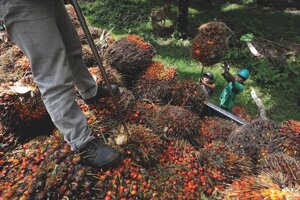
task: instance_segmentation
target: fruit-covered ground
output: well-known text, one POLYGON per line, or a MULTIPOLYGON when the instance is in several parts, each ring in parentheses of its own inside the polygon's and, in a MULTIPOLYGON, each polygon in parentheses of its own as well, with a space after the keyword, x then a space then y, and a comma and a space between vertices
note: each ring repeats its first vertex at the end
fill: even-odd
MULTIPOLYGON (((113 108, 112 100, 108 98, 101 99, 94 106, 88 106, 78 97, 76 101, 86 116, 95 136, 119 150, 123 155, 120 165, 114 169, 102 170, 88 166, 81 160, 79 152, 72 152, 60 133, 53 125, 41 100, 39 91, 30 73, 30 63, 17 46, 12 43, 1 43, 0 90, 0 199, 123 199, 235 199, 276 200, 287 199, 300 200, 300 122, 292 119, 282 123, 255 119, 248 115, 245 108, 235 107, 233 112, 249 123, 241 126, 227 119, 215 116, 207 117, 200 117, 206 98, 198 84, 192 81, 178 81, 175 68, 167 68, 161 63, 152 59, 156 52, 153 46, 138 35, 133 35, 117 40, 109 36, 98 42, 103 31, 90 26, 110 82, 120 85, 120 93, 116 96, 124 120, 128 128, 126 132, 113 108)), ((104 80, 97 67, 72 9, 68 9, 80 36, 83 46, 83 57, 88 68, 99 84, 103 84, 104 80)))

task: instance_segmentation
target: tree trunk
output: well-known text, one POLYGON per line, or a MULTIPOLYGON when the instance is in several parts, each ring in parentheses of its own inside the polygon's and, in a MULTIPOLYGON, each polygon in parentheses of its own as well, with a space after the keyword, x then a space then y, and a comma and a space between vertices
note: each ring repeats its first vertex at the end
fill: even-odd
POLYGON ((181 32, 181 37, 185 39, 187 37, 188 33, 188 14, 189 0, 178 0, 178 12, 177 25, 177 29, 180 34, 181 32))

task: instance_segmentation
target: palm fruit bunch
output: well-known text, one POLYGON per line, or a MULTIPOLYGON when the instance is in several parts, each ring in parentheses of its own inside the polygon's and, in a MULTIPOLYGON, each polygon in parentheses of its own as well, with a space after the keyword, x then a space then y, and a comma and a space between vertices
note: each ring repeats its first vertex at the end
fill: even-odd
POLYGON ((185 81, 181 81, 174 85, 172 89, 172 100, 171 104, 174 105, 180 106, 187 107, 199 114, 202 112, 205 106, 204 103, 207 99, 205 94, 197 83, 190 80, 183 80, 185 81))
POLYGON ((134 102, 130 108, 129 108, 126 117, 127 115, 127 122, 131 124, 135 124, 138 125, 140 124, 150 127, 153 122, 155 115, 156 112, 159 108, 159 106, 151 102, 144 100, 139 100, 135 102, 134 102))
POLYGON ((206 145, 201 149, 197 153, 197 159, 201 166, 204 170, 207 184, 207 188, 216 188, 217 185, 219 189, 226 183, 231 183, 234 179, 242 177, 246 175, 250 175, 252 172, 252 163, 249 157, 243 155, 239 155, 229 149, 223 142, 216 141, 206 145))
POLYGON ((283 185, 287 186, 291 184, 295 186, 296 185, 300 186, 300 162, 294 158, 284 153, 278 152, 280 153, 275 153, 268 155, 266 159, 260 164, 260 168, 258 168, 262 171, 268 172, 272 172, 274 174, 279 173, 285 176, 283 177, 285 178, 280 179, 280 185, 283 186, 283 185))
POLYGON ((152 129, 157 133, 165 135, 168 137, 172 137, 187 138, 193 137, 197 132, 198 130, 198 126, 200 119, 198 116, 191 111, 187 109, 178 106, 174 106, 166 105, 168 106, 163 106, 158 109, 155 114, 154 120, 152 125, 152 129))
POLYGON ((86 45, 82 45, 82 57, 86 66, 89 67, 91 67, 97 65, 96 59, 95 58, 93 54, 91 49, 90 49, 89 45, 85 44, 86 45))
POLYGON ((201 145, 212 143, 213 141, 217 141, 226 142, 226 141, 228 137, 232 132, 234 130, 238 127, 238 125, 232 121, 221 117, 206 117, 201 120, 199 127, 199 132, 195 137, 199 144, 203 144, 201 145))
POLYGON ((115 132, 113 137, 111 138, 111 142, 118 150, 122 152, 129 157, 138 164, 145 167, 152 166, 156 163, 158 163, 159 157, 163 151, 164 147, 163 141, 159 135, 155 134, 152 130, 141 125, 133 125, 127 124, 128 134, 125 130, 123 126, 119 127, 115 132))
POLYGON ((152 61, 147 68, 139 78, 137 81, 135 88, 135 92, 138 99, 147 99, 156 103, 168 104, 171 99, 171 87, 175 84, 176 78, 176 72, 175 68, 165 68, 161 62, 157 61, 152 61))
MULTIPOLYGON (((122 75, 115 69, 109 66, 105 66, 105 70, 110 84, 124 85, 124 83, 122 75)), ((103 85, 105 84, 105 80, 102 75, 100 70, 99 67, 94 65, 95 66, 93 66, 89 68, 88 69, 92 76, 95 78, 98 85, 103 85)))
POLYGON ((280 132, 285 138, 283 145, 286 153, 290 155, 290 156, 294 156, 295 158, 300 159, 300 121, 290 120, 285 122, 281 125, 279 130, 280 132))
POLYGON ((296 200, 300 198, 299 188, 281 186, 274 178, 274 176, 270 173, 262 173, 257 176, 246 176, 239 180, 234 181, 227 189, 221 192, 216 199, 235 200, 245 199, 258 200, 265 199, 276 200, 280 200, 291 199, 296 200))
POLYGON ((200 165, 197 159, 197 152, 193 146, 187 142, 182 140, 171 140, 166 142, 166 148, 160 158, 160 164, 157 168, 153 169, 152 173, 160 186, 159 195, 160 199, 172 200, 173 199, 202 199, 204 194, 209 195, 211 194, 212 190, 207 191, 206 189, 202 189, 202 186, 206 186, 207 183, 205 179, 204 170, 200 165))
POLYGON ((192 57, 196 60, 201 62, 203 66, 210 66, 216 63, 221 60, 226 50, 227 44, 226 45, 226 40, 228 29, 226 25, 224 23, 220 22, 210 22, 200 26, 198 30, 198 33, 194 39, 192 43, 192 57))
POLYGON ((126 79, 126 83, 130 86, 134 83, 133 81, 137 79, 142 71, 151 63, 153 58, 155 54, 155 50, 151 44, 145 41, 142 37, 135 35, 129 35, 125 38, 123 38, 115 42, 107 48, 107 50, 104 56, 104 59, 106 63, 116 69, 124 75, 126 79))
POLYGON ((0 98, 1 122, 6 126, 13 129, 18 127, 22 122, 26 123, 30 123, 35 120, 39 120, 48 114, 41 98, 40 93, 33 81, 31 76, 27 76, 22 78, 22 79, 15 83, 11 82, 7 84, 3 84, 0 88, 0 98))
POLYGON ((230 148, 231 149, 241 154, 245 154, 251 157, 252 161, 256 164, 266 157, 267 155, 280 150, 285 139, 278 131, 278 125, 273 122, 269 121, 264 121, 260 119, 253 121, 250 123, 240 127, 233 132, 228 138, 227 142, 230 148))

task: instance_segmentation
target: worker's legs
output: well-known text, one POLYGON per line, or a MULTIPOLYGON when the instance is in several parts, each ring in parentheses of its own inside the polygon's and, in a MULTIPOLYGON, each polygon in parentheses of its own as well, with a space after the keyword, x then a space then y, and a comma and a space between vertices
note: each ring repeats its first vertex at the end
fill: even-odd
MULTIPOLYGON (((105 97, 110 95, 106 86, 97 86, 95 81, 90 74, 86 67, 82 58, 81 43, 77 33, 67 12, 61 0, 56 0, 56 8, 55 12, 57 25, 63 39, 67 52, 72 73, 74 78, 74 82, 80 92, 80 94, 87 104, 95 103, 100 98, 105 97)), ((112 89, 115 94, 119 91, 118 85, 111 85, 112 89)))
POLYGON ((74 78, 74 82, 77 87, 78 88, 83 99, 89 99, 96 95, 97 91, 97 85, 95 81, 87 69, 82 58, 82 48, 81 43, 79 37, 71 20, 61 0, 54 0, 56 4, 55 12, 56 22, 57 26, 62 38, 66 48, 69 61, 72 73, 74 78))
MULTIPOLYGON (((81 110, 75 101, 74 81, 65 45, 61 36, 61 33, 57 27, 55 12, 55 1, 43 0, 15 0, 6 2, 5 7, 4 21, 7 27, 8 34, 12 39, 22 50, 30 60, 35 80, 41 92, 44 103, 54 123, 57 127, 64 135, 66 141, 71 145, 72 149, 77 149, 92 139, 91 131, 87 124, 86 119, 81 110)), ((64 18, 60 20, 66 20, 64 18)))

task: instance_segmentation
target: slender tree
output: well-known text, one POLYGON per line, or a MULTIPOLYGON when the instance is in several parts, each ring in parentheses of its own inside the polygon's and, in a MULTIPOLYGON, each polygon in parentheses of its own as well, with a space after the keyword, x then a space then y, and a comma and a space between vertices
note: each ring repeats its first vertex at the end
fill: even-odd
POLYGON ((188 14, 189 0, 178 0, 178 9, 177 26, 177 31, 182 34, 181 35, 182 38, 186 38, 188 34, 188 14))

